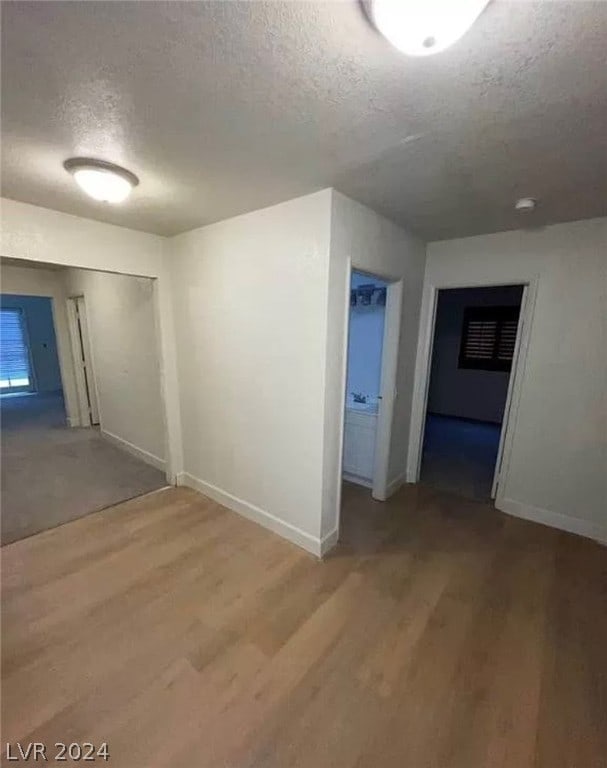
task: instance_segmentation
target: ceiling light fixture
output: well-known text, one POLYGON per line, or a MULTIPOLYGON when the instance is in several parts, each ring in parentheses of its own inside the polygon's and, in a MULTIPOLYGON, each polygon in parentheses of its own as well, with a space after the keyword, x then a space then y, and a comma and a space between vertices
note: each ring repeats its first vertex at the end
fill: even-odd
POLYGON ((401 51, 412 56, 426 56, 441 52, 457 41, 472 25, 491 0, 367 0, 365 7, 371 20, 381 34, 385 36, 391 44, 401 51))
POLYGON ((73 175, 79 186, 92 198, 99 201, 111 203, 119 203, 124 201, 129 195, 134 187, 139 184, 138 178, 131 172, 121 167, 105 161, 95 159, 78 157, 69 159, 64 162, 64 168, 73 175))
POLYGON ((521 212, 530 212, 534 210, 536 206, 537 201, 533 198, 529 197, 525 197, 518 199, 515 203, 515 210, 521 212))

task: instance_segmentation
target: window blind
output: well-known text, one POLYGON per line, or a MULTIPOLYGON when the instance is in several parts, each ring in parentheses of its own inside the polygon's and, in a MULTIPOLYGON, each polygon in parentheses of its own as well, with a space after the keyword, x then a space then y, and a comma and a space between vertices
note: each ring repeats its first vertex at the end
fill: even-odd
POLYGON ((459 357, 459 367, 486 370, 510 371, 514 354, 518 327, 518 319, 520 308, 516 306, 497 306, 493 307, 469 307, 465 309, 459 357))
POLYGON ((31 385, 31 377, 29 355, 24 327, 23 314, 20 309, 2 309, 0 311, 0 390, 4 392, 16 390, 28 390, 31 385))

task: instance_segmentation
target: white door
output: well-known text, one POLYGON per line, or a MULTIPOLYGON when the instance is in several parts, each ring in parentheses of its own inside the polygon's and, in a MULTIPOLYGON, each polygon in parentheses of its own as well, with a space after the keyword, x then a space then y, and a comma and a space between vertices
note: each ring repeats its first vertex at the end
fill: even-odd
POLYGON ((372 496, 378 500, 386 500, 392 490, 389 486, 389 459, 393 414, 395 402, 397 396, 396 381, 399 341, 401 329, 402 281, 396 281, 388 284, 383 338, 380 395, 376 426, 372 496))
POLYGON ((87 317, 85 300, 83 296, 68 298, 68 313, 79 403, 81 426, 99 425, 99 415, 98 404, 87 317))
POLYGON ((501 477, 501 472, 504 455, 504 444, 512 408, 513 390, 520 352, 521 341, 529 296, 528 286, 524 285, 517 328, 515 346, 512 361, 508 385, 507 394, 502 423, 497 457, 491 491, 491 499, 495 499, 497 494, 498 485, 501 477))

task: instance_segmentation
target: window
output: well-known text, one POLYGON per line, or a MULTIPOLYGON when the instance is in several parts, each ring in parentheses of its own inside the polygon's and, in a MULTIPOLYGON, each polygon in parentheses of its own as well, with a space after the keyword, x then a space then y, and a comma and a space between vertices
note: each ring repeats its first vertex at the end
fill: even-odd
POLYGON ((22 310, 18 309, 2 309, 0 311, 0 391, 4 393, 18 391, 26 391, 31 389, 32 381, 29 354, 27 343, 22 310))
POLYGON ((496 306, 494 307, 469 307, 465 309, 459 357, 459 368, 476 369, 509 372, 511 369, 516 340, 520 306, 496 306))

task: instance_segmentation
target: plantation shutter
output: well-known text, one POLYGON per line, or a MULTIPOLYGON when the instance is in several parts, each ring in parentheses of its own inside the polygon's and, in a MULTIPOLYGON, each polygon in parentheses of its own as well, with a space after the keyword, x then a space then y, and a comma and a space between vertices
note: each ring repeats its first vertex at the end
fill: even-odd
POLYGON ((512 362, 514 354, 518 324, 518 319, 511 319, 509 320, 503 320, 500 325, 499 335, 497 345, 497 356, 499 360, 512 362))
POLYGON ((469 319, 465 333, 465 338, 464 353, 466 358, 472 360, 489 360, 493 358, 496 342, 498 329, 498 325, 496 320, 469 319))
POLYGON ((2 309, 0 311, 0 387, 3 392, 18 389, 29 389, 31 382, 29 356, 24 328, 23 315, 20 309, 2 309))
POLYGON ((465 309, 459 357, 459 367, 486 370, 510 371, 515 349, 518 324, 519 307, 515 306, 511 307, 495 306, 497 307, 469 307, 465 309))

